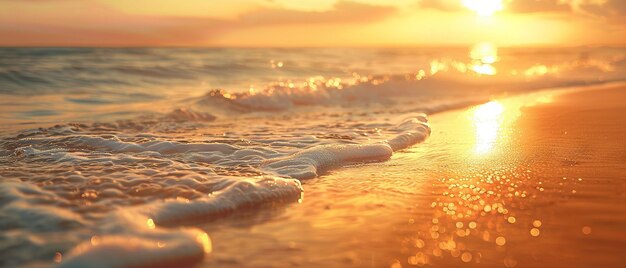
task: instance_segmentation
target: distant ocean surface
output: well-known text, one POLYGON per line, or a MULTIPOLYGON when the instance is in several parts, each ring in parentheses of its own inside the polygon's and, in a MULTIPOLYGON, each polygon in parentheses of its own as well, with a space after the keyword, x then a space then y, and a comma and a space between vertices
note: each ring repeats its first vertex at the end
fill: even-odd
POLYGON ((558 87, 578 87, 626 80, 626 48, 498 48, 485 42, 466 48, 394 49, 355 48, 329 49, 154 48, 0 48, 0 266, 61 264, 76 268, 88 264, 140 266, 168 263, 195 263, 211 250, 210 234, 192 226, 237 212, 302 201, 303 193, 301 182, 347 164, 386 160, 397 152, 426 140, 432 132, 426 115, 488 101, 492 98, 558 87))
MULTIPOLYGON (((0 48, 0 92, 2 108, 0 118, 2 132, 18 124, 37 125, 41 123, 55 124, 59 121, 91 121, 95 118, 105 120, 113 118, 134 116, 138 113, 162 111, 163 107, 145 106, 140 104, 163 101, 170 103, 204 95, 219 88, 225 94, 244 94, 251 93, 257 97, 240 96, 236 102, 251 109, 283 109, 297 103, 299 96, 309 99, 301 104, 310 105, 343 102, 349 94, 351 100, 368 100, 384 90, 385 97, 412 95, 411 99, 434 95, 446 95, 449 90, 474 98, 473 88, 487 89, 491 92, 507 92, 552 87, 590 84, 624 79, 626 70, 625 48, 498 48, 486 42, 468 48, 414 49, 389 48, 385 49, 366 48, 256 49, 224 48, 0 48), (261 101, 259 95, 270 96, 261 101)), ((204 106, 205 111, 214 109, 204 106)))

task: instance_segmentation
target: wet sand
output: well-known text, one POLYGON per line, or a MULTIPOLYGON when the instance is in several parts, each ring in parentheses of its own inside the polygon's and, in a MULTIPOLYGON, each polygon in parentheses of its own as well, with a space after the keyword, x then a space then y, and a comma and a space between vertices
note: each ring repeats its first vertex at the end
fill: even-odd
POLYGON ((424 143, 394 155, 390 161, 348 167, 303 183, 305 194, 303 202, 250 215, 237 215, 202 226, 212 236, 213 252, 201 266, 240 267, 410 267, 417 266, 452 267, 464 266, 481 267, 618 267, 626 260, 623 250, 626 246, 626 119, 626 86, 605 86, 594 90, 574 91, 550 91, 495 101, 476 107, 434 115, 430 119, 433 135, 424 143))

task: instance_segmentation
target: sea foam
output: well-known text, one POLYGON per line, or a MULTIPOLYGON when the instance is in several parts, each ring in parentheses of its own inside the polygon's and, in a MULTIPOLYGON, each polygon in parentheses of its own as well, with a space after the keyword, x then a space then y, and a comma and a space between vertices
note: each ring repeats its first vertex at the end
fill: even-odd
POLYGON ((12 247, 21 254, 9 250, 0 254, 7 266, 27 263, 31 258, 52 260, 58 253, 62 256, 61 267, 101 266, 106 267, 150 267, 174 264, 193 264, 201 261, 210 250, 210 237, 201 230, 184 226, 200 222, 216 221, 234 213, 284 206, 302 200, 304 194, 301 181, 319 176, 332 169, 351 164, 387 160, 393 153, 425 140, 431 132, 424 114, 411 114, 374 117, 368 114, 348 115, 343 123, 336 123, 337 115, 322 115, 333 119, 305 119, 306 114, 286 118, 287 122, 303 120, 301 124, 282 124, 275 120, 261 120, 257 117, 242 117, 236 127, 200 112, 182 110, 173 112, 174 117, 163 130, 146 133, 137 132, 143 121, 114 123, 73 124, 30 130, 0 140, 0 146, 4 152, 0 159, 8 169, 0 170, 0 176, 13 179, 0 183, 0 230, 18 230, 1 236, 17 243, 12 247), (188 127, 187 122, 201 122, 193 128, 204 127, 196 132, 208 134, 180 139, 174 126, 188 127), (58 234, 72 233, 58 240, 58 234), (369 122, 362 122, 362 118, 370 118, 369 122))

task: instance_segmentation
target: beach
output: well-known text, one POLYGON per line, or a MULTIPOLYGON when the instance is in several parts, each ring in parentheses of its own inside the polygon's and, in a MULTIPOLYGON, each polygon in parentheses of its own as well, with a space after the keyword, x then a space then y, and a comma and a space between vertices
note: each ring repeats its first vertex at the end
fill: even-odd
POLYGON ((198 267, 407 267, 425 265, 444 267, 463 265, 499 267, 616 265, 622 258, 618 253, 624 241, 621 199, 624 151, 624 63, 623 48, 501 48, 482 43, 466 48, 364 48, 360 49, 186 48, 1 48, 0 55, 13 60, 0 69, 0 267, 162 267, 175 266, 198 267))
POLYGON ((265 268, 300 267, 304 268, 513 267, 622 267, 626 261, 626 87, 626 0, 405 0, 309 0, 9 1, 0 1, 0 221, 0 268, 170 268, 265 268))
POLYGON ((444 267, 568 267, 619 266, 624 259, 621 252, 626 242, 624 193, 626 120, 623 116, 626 111, 626 89, 622 84, 575 90, 543 91, 524 96, 496 100, 479 106, 442 113, 430 117, 431 137, 424 143, 399 152, 386 162, 349 166, 303 183, 305 195, 301 203, 275 209, 270 212, 235 216, 204 226, 208 230, 213 230, 214 253, 205 260, 202 266, 239 267, 406 267, 421 266, 444 267))

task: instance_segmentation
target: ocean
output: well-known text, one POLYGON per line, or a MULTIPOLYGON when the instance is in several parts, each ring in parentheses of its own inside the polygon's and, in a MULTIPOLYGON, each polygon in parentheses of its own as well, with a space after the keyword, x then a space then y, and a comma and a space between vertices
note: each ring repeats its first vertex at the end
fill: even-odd
POLYGON ((202 112, 233 115, 229 112, 285 111, 295 107, 303 107, 371 103, 379 104, 390 99, 417 102, 421 104, 407 109, 430 105, 434 99, 447 103, 457 97, 482 98, 486 95, 554 87, 580 85, 619 80, 624 78, 624 48, 498 48, 488 43, 481 43, 471 47, 435 48, 343 48, 339 49, 323 48, 294 49, 178 48, 0 48, 0 94, 2 98, 1 132, 10 129, 36 127, 64 122, 100 122, 132 118, 147 114, 163 113, 164 109, 195 108, 202 112), (195 105, 202 101, 217 102, 213 104, 195 105))
POLYGON ((626 48, 498 48, 486 42, 467 47, 439 48, 97 48, 0 48, 0 266, 47 266, 56 263, 70 268, 97 263, 103 266, 147 266, 198 262, 213 251, 211 233, 196 225, 248 211, 264 211, 304 201, 303 184, 344 166, 383 161, 426 140, 436 131, 428 123, 428 115, 487 102, 494 98, 522 94, 546 89, 579 87, 624 81, 626 77, 626 48))

